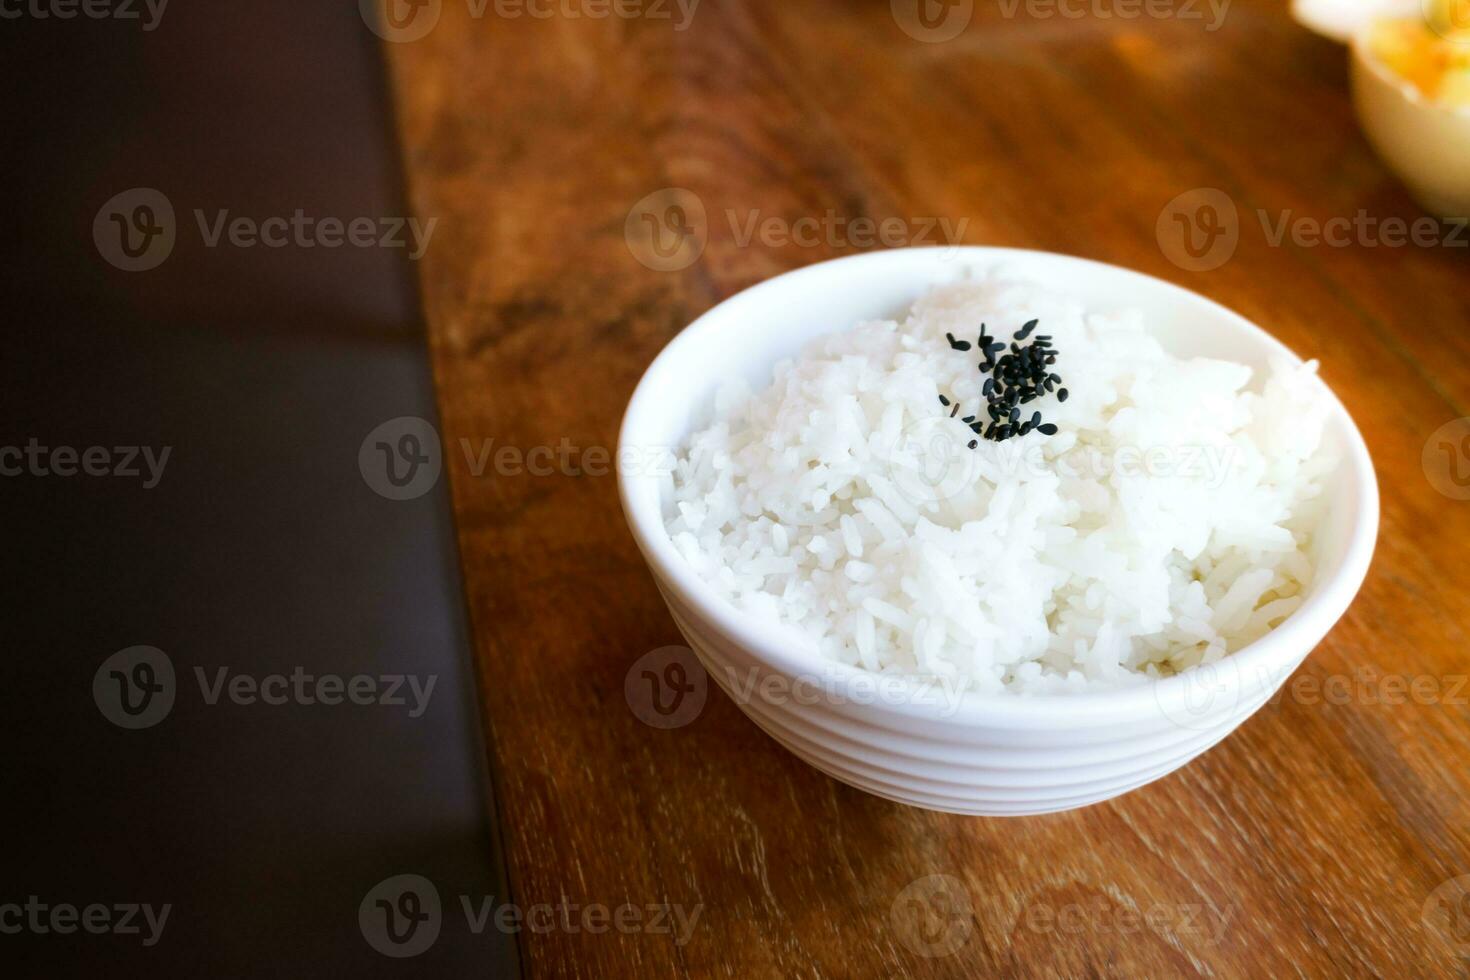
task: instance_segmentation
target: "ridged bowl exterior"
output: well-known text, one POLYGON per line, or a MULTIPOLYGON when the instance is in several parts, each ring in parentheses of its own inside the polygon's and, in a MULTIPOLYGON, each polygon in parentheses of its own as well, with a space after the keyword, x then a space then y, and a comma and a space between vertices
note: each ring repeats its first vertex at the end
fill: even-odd
POLYGON ((767 696, 772 685, 764 681, 773 670, 781 679, 777 692, 795 691, 799 674, 773 668, 663 588, 663 594, 676 625, 712 680, 760 728, 795 755, 833 778, 878 796, 918 807, 970 815, 1029 815, 1070 809, 1106 800, 1167 775, 1217 743, 1266 702, 1291 672, 1287 669, 1270 685, 1245 698, 1222 698, 1218 706, 1173 717, 1163 709, 1144 713, 1132 723, 1105 722, 1090 726, 1030 732, 945 718, 918 721, 878 699, 855 701, 831 692, 831 686, 808 674, 807 697, 767 696))

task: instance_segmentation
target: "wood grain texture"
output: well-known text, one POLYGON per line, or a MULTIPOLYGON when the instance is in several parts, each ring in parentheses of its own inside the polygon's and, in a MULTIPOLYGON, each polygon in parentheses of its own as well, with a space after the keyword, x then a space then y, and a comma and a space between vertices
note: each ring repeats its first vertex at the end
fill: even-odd
POLYGON ((687 944, 658 933, 521 932, 522 959, 531 976, 1466 976, 1470 936, 1423 914, 1436 887, 1470 871, 1469 505, 1436 492, 1421 466, 1421 450, 1437 426, 1470 413, 1470 251, 1463 247, 1273 244, 1270 232, 1285 212, 1290 218, 1423 217, 1368 149, 1351 116, 1343 51, 1292 25, 1282 3, 1236 0, 1214 32, 1203 18, 1044 18, 983 3, 956 39, 928 44, 905 34, 885 3, 700 3, 686 31, 665 18, 504 18, 445 0, 440 24, 421 41, 387 45, 414 208, 441 223, 421 269, 500 811, 516 901, 702 906, 687 944), (1129 266, 1197 290, 1263 324, 1302 355, 1316 357, 1362 428, 1379 470, 1384 509, 1378 553, 1361 597, 1279 697, 1195 764, 1122 799, 1054 817, 996 820, 951 817, 893 805, 834 782, 785 753, 716 692, 694 723, 666 732, 641 724, 623 700, 624 673, 645 652, 681 641, 622 522, 614 481, 584 449, 614 446, 621 410, 648 361, 693 317, 728 295, 783 270, 869 247, 852 226, 805 243, 741 235, 752 214, 790 223, 830 213, 844 220, 898 218, 915 238, 929 217, 963 222, 963 242, 1051 249, 1129 266), (1239 210, 1238 249, 1219 269, 1191 273, 1171 262, 1155 231, 1164 205, 1190 188, 1220 188, 1239 210), (708 242, 697 262, 661 272, 635 260, 623 228, 636 201, 669 186, 690 190, 705 207, 708 242), (933 957, 901 907, 913 881, 946 874, 969 904, 955 952, 933 957), (565 447, 555 475, 535 476, 475 455, 499 448, 565 447), (1388 675, 1430 679, 1398 705, 1388 675))

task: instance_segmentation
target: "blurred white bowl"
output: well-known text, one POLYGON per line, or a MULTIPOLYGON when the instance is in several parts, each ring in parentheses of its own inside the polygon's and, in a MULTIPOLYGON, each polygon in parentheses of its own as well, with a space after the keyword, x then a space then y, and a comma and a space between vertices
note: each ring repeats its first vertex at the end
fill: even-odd
POLYGON ((1291 13, 1297 21, 1318 34, 1341 43, 1348 43, 1356 32, 1365 24, 1379 17, 1407 17, 1417 15, 1421 9, 1421 0, 1292 0, 1291 13))
MULTIPOLYGON (((676 623, 708 672, 755 723, 809 764, 848 784, 902 803, 964 814, 1021 815, 1069 809, 1112 798, 1173 771, 1226 736, 1269 698, 1346 610, 1366 574, 1378 528, 1378 495, 1371 459, 1348 413, 1335 401, 1328 436, 1343 457, 1320 538, 1317 577, 1302 607, 1266 637, 1214 665, 1122 690, 1054 697, 950 695, 905 679, 879 685, 871 673, 823 659, 792 633, 737 611, 697 576, 673 546, 663 522, 660 476, 649 468, 623 467, 618 481, 626 518, 676 623)), ((752 287, 718 304, 678 335, 650 366, 629 403, 620 434, 620 455, 676 445, 708 418, 719 381, 740 374, 756 386, 769 382, 772 365, 818 335, 876 317, 896 317, 933 285, 999 266, 1069 293, 1095 309, 1141 309, 1166 345, 1178 353, 1232 358, 1259 368, 1285 347, 1248 321, 1199 295, 1139 273, 1067 256, 1017 250, 969 247, 880 251, 808 266, 752 287)))
POLYGON ((1361 125, 1376 151, 1426 210, 1443 218, 1470 217, 1470 107, 1445 105, 1432 102, 1406 80, 1391 71, 1371 54, 1369 43, 1372 24, 1363 26, 1354 34, 1351 47, 1353 99, 1361 125))

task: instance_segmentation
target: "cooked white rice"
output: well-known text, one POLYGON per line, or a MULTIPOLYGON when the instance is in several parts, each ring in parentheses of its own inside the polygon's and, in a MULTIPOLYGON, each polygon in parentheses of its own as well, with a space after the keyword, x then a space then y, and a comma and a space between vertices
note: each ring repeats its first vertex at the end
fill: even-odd
POLYGON ((1077 691, 1141 681, 1218 659, 1263 635, 1297 608, 1312 573, 1309 535, 1320 515, 1320 490, 1334 462, 1320 448, 1329 402, 1314 365, 1274 364, 1263 384, 1246 365, 1203 358, 1181 359, 1166 352, 1136 312, 1096 313, 1033 284, 986 280, 939 288, 916 303, 905 322, 873 321, 821 337, 774 370, 774 381, 759 393, 731 384, 716 397, 713 424, 689 438, 665 492, 665 517, 673 543, 703 578, 739 610, 792 627, 825 657, 870 669, 923 676, 984 693, 1077 691), (1071 396, 1062 404, 1054 394, 1029 404, 1060 431, 968 446, 975 434, 938 401, 940 393, 959 401, 961 414, 986 418, 977 353, 952 350, 945 333, 974 342, 982 322, 1001 341, 1035 317, 1060 354, 1055 366, 1071 396))

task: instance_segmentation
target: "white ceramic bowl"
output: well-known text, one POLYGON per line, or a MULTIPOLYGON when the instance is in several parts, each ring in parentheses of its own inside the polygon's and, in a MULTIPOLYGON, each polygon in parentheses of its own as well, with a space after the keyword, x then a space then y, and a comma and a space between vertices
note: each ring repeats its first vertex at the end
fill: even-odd
POLYGON ((1408 17, 1420 15, 1424 0, 1291 0, 1291 13, 1297 21, 1320 35, 1342 43, 1347 43, 1361 26, 1378 17, 1408 17))
MULTIPOLYGON (((1164 680, 1115 691, 1049 697, 947 695, 903 679, 878 685, 875 674, 826 661, 782 628, 742 615, 697 576, 672 545, 661 516, 661 480, 655 467, 620 467, 619 487, 627 520, 677 625, 708 672, 755 723, 813 767, 873 794, 916 806, 967 814, 1021 815, 1069 809, 1112 798, 1171 772, 1221 740, 1267 700, 1341 616, 1362 584, 1376 539, 1379 501, 1371 459, 1349 415, 1335 399, 1328 437, 1343 455, 1320 544, 1316 581, 1301 608, 1267 636, 1219 663, 1164 680)), ((974 247, 881 251, 816 264, 777 277, 724 300, 679 334, 652 363, 630 401, 620 432, 620 459, 645 459, 658 447, 678 446, 709 414, 720 379, 742 374, 754 385, 767 383, 773 363, 815 336, 870 318, 899 315, 931 286, 996 266, 1051 284, 1096 309, 1140 308, 1168 347, 1178 353, 1227 357, 1262 368, 1271 352, 1290 352, 1261 329, 1203 297, 1149 276, 1082 259, 1039 252, 974 247)))
POLYGON ((1351 70, 1354 105, 1361 124, 1375 150, 1427 211, 1442 218, 1462 218, 1470 216, 1470 107, 1437 104, 1424 97, 1412 84, 1392 72, 1371 54, 1369 43, 1372 23, 1362 26, 1352 37, 1351 70))

